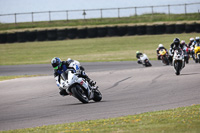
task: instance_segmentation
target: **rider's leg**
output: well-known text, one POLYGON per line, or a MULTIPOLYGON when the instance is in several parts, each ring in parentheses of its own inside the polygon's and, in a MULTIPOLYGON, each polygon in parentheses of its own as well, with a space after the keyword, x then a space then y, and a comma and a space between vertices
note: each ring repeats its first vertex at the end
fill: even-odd
POLYGON ((80 76, 86 79, 88 83, 92 86, 95 86, 96 84, 96 82, 89 78, 84 71, 81 71, 81 72, 80 76))

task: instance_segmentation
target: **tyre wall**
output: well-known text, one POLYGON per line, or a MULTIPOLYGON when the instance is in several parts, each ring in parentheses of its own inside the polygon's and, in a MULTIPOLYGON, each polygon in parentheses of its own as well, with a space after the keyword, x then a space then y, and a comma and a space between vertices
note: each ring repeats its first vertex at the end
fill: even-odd
POLYGON ((128 26, 127 29, 127 34, 130 35, 136 35, 137 33, 137 27, 135 26, 128 26))
POLYGON ((1 45, 2 43, 6 43, 7 41, 7 33, 1 33, 0 36, 0 41, 1 45))
POLYGON ((175 24, 168 24, 170 25, 166 25, 166 34, 171 34, 175 33, 175 24))
POLYGON ((63 40, 67 38, 67 36, 68 30, 66 29, 57 29, 57 40, 63 40))
POLYGON ((166 32, 166 27, 163 23, 162 25, 158 25, 154 26, 156 27, 156 34, 165 34, 166 32))
POLYGON ((8 43, 12 43, 17 42, 17 33, 7 33, 7 41, 8 43))
POLYGON ((181 33, 185 32, 185 24, 179 24, 175 25, 175 33, 181 33))
POLYGON ((107 36, 107 27, 98 27, 97 29, 98 37, 103 37, 107 36))
POLYGON ((194 31, 195 31, 195 25, 197 24, 194 23, 190 23, 192 24, 185 24, 185 31, 186 33, 190 33, 194 31))
POLYGON ((200 23, 196 23, 195 28, 195 32, 200 33, 200 23))
POLYGON ((183 32, 188 33, 195 32, 200 33, 200 23, 189 23, 185 24, 170 24, 148 25, 144 25, 116 26, 100 27, 84 28, 79 29, 75 28, 56 29, 46 30, 42 30, 28 31, 12 33, 0 33, 0 43, 5 43, 24 42, 43 41, 50 40, 48 41, 59 40, 71 39, 82 38, 87 38, 104 37, 108 36, 109 37, 130 35, 128 36, 137 35, 147 35, 162 34, 185 33, 183 32))
POLYGON ((17 42, 26 42, 27 40, 27 31, 23 31, 25 32, 17 32, 17 42))
POLYGON ((42 31, 37 31, 37 41, 46 41, 47 39, 47 31, 45 30, 40 30, 42 31))
POLYGON ((146 26, 144 25, 140 25, 142 26, 137 26, 137 34, 140 35, 145 35, 146 33, 146 26))
POLYGON ((51 41, 57 40, 57 29, 53 29, 51 30, 47 30, 47 39, 51 41))
POLYGON ((84 29, 79 29, 78 32, 78 38, 87 38, 87 28, 82 28, 84 29))
POLYGON ((74 39, 78 37, 77 29, 75 28, 70 28, 72 29, 68 29, 68 33, 67 38, 72 39, 74 39))
POLYGON ((147 35, 151 35, 156 34, 156 29, 155 25, 148 25, 146 28, 146 33, 147 35))
POLYGON ((27 31, 27 41, 32 42, 36 40, 37 38, 37 31, 36 30, 34 31, 27 31))
POLYGON ((118 26, 118 36, 124 36, 128 34, 127 30, 127 26, 118 26))
POLYGON ((113 36, 117 36, 118 34, 118 27, 116 26, 110 26, 112 27, 107 27, 107 36, 112 37, 113 36))
POLYGON ((93 38, 97 37, 98 33, 97 35, 97 28, 96 27, 94 28, 87 28, 87 33, 89 38, 93 38))

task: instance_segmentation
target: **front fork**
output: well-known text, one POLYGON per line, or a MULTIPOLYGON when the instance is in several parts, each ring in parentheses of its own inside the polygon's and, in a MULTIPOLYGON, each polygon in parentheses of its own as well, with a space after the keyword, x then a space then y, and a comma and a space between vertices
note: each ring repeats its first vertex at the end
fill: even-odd
POLYGON ((83 88, 87 91, 87 95, 89 99, 91 99, 95 96, 94 95, 93 91, 90 85, 86 80, 82 78, 83 79, 78 80, 78 82, 82 87, 83 85, 83 88))

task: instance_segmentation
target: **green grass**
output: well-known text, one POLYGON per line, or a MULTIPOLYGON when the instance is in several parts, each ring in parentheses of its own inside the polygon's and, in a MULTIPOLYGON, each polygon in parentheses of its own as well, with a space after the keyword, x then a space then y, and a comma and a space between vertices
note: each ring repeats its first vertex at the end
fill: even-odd
POLYGON ((147 14, 136 16, 125 17, 119 18, 110 18, 96 19, 76 20, 68 20, 70 21, 63 20, 47 22, 33 22, 35 23, 30 22, 13 24, 6 24, 0 23, 0 31, 3 32, 7 32, 11 30, 27 30, 45 28, 58 28, 81 27, 89 27, 93 26, 94 27, 102 25, 113 25, 126 24, 124 25, 131 24, 146 23, 165 22, 165 23, 170 22, 176 23, 178 21, 198 21, 200 20, 200 16, 199 13, 183 14, 173 14, 167 15, 169 14, 164 14, 154 13, 153 15, 151 14, 147 14))
POLYGON ((190 37, 194 37, 199 35, 196 33, 192 33, 188 34, 175 34, 153 35, 135 36, 113 37, 98 38, 88 39, 81 39, 71 40, 57 41, 35 42, 18 43, 8 44, 10 43, 0 45, 0 54, 1 52, 0 61, 0 65, 7 65, 30 64, 44 64, 49 63, 53 57, 59 57, 63 60, 70 58, 78 60, 81 62, 91 62, 114 61, 127 61, 136 60, 135 54, 137 50, 146 53, 151 60, 156 59, 156 49, 159 43, 162 43, 166 48, 170 48, 169 47, 175 37, 179 37, 181 39, 188 41, 190 37))
POLYGON ((175 133, 179 132, 190 133, 196 133, 200 132, 200 105, 192 105, 192 106, 173 109, 168 110, 164 111, 160 111, 144 113, 136 115, 132 115, 121 117, 106 119, 92 120, 80 122, 68 123, 56 125, 51 125, 32 128, 14 130, 6 131, 2 131, 2 133, 39 133, 50 132, 54 133, 79 132, 105 132, 112 133, 123 132, 121 133, 128 132, 140 132, 157 133, 164 132, 175 133))

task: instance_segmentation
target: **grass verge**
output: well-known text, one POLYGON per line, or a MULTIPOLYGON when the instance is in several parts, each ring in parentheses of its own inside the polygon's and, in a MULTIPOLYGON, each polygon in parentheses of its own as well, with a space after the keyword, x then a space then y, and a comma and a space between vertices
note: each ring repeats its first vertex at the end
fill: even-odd
POLYGON ((49 63, 53 57, 59 57, 63 60, 70 58, 78 60, 81 62, 91 62, 114 61, 127 61, 136 60, 135 54, 137 50, 146 53, 151 60, 156 59, 156 49, 161 42, 166 48, 170 48, 169 47, 175 37, 177 37, 183 40, 189 41, 189 38, 199 36, 197 33, 185 33, 183 34, 172 34, 154 35, 134 36, 112 37, 85 39, 68 40, 60 41, 31 42, 22 43, 18 43, 8 44, 10 43, 0 45, 0 54, 1 52, 0 61, 0 65, 7 65, 30 64, 45 64, 49 63))
POLYGON ((191 105, 193 106, 186 107, 182 107, 174 109, 163 111, 149 112, 136 115, 131 115, 123 117, 112 118, 108 119, 92 120, 80 122, 70 123, 61 124, 57 125, 51 125, 32 128, 14 130, 6 131, 2 131, 2 133, 26 133, 31 132, 36 133, 53 132, 51 133, 57 132, 55 133, 77 132, 131 132, 150 132, 154 133, 161 132, 171 132, 169 133, 178 132, 193 132, 195 133, 200 132, 200 105, 191 105))

